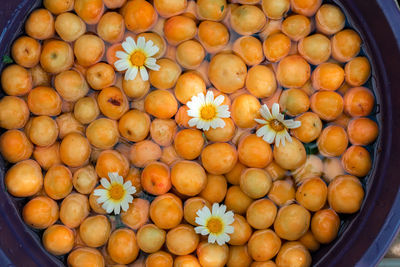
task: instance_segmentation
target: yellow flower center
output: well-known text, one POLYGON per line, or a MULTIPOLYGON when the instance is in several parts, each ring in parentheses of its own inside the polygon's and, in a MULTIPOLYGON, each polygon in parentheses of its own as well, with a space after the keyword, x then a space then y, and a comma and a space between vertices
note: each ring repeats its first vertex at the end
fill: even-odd
POLYGON ((123 185, 119 184, 113 184, 109 190, 109 197, 113 200, 120 200, 124 197, 125 193, 125 188, 124 190, 123 185))
POLYGON ((131 55, 130 60, 131 61, 133 65, 140 67, 144 65, 146 60, 146 57, 143 52, 139 51, 136 51, 131 55))
POLYGON ((214 119, 217 113, 217 111, 214 105, 207 105, 202 107, 200 113, 201 119, 206 120, 210 120, 214 119))
POLYGON ((210 218, 212 219, 208 220, 207 225, 206 225, 210 233, 217 234, 222 232, 223 228, 223 224, 221 220, 222 219, 216 218, 210 218))
POLYGON ((269 125, 274 131, 279 132, 284 130, 285 129, 286 129, 285 125, 278 120, 276 119, 272 119, 269 123, 269 125))

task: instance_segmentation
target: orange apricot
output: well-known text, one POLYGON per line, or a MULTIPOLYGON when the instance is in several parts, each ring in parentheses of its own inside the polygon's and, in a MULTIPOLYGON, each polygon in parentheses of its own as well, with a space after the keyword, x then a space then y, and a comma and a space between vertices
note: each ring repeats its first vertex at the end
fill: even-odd
POLYGON ((231 245, 243 245, 247 243, 250 238, 252 234, 252 230, 250 225, 249 225, 244 217, 238 214, 234 214, 234 220, 232 224, 231 225, 234 229, 233 233, 231 234, 230 235, 230 239, 228 243, 231 245))
POLYGON ((167 19, 164 25, 164 35, 168 42, 172 45, 177 45, 185 41, 192 39, 196 35, 197 29, 196 24, 193 19, 182 15, 178 15, 167 19))
POLYGON ((171 186, 171 182, 170 171, 169 167, 166 164, 158 162, 154 162, 147 165, 143 170, 141 176, 141 183, 144 190, 151 194, 156 195, 161 195, 166 193, 170 190, 171 186))
POLYGON ((322 130, 321 134, 317 141, 319 152, 323 155, 327 157, 332 157, 339 156, 343 154, 347 148, 348 144, 348 138, 345 130, 341 126, 330 125, 322 130))
POLYGON ((148 256, 145 263, 147 267, 172 267, 174 262, 173 258, 171 254, 164 251, 160 251, 153 253, 148 256))
POLYGON ((137 240, 139 248, 143 251, 147 253, 154 253, 160 250, 163 245, 165 241, 166 236, 166 232, 162 229, 158 228, 156 225, 152 224, 147 224, 140 227, 140 228, 137 233, 137 240))
POLYGON ((72 193, 66 197, 61 203, 60 208, 60 219, 63 224, 71 228, 75 228, 79 226, 89 214, 90 208, 87 196, 77 193, 72 193))
POLYGON ((87 138, 92 145, 98 148, 103 149, 109 149, 113 147, 117 143, 119 139, 119 134, 117 122, 113 120, 105 118, 100 118, 91 122, 86 129, 86 134, 87 138))
POLYGON ((40 40, 48 39, 52 37, 55 32, 54 19, 52 14, 46 9, 36 9, 30 14, 25 22, 25 32, 31 37, 40 40))
POLYGON ((285 111, 285 113, 291 116, 296 116, 305 112, 308 111, 310 104, 309 98, 307 94, 302 90, 297 88, 289 88, 291 89, 283 90, 283 91, 279 99, 279 102, 281 109, 285 111))
POLYGON ((121 41, 123 39, 125 31, 125 26, 124 19, 119 13, 115 12, 106 12, 101 18, 97 25, 97 33, 101 39, 102 38, 105 41, 109 43, 117 43, 121 41))
POLYGON ((47 251, 54 255, 63 255, 68 253, 72 250, 75 240, 75 234, 72 230, 67 227, 63 225, 52 225, 44 231, 42 238, 43 245, 47 251))
POLYGON ((256 38, 252 36, 243 36, 237 39, 236 39, 233 45, 233 51, 242 58, 245 63, 250 66, 256 65, 260 63, 261 63, 264 58, 262 43, 256 38))
POLYGON ((289 54, 291 47, 291 41, 288 36, 282 33, 278 32, 270 35, 264 40, 263 45, 263 51, 265 56, 268 61, 273 62, 278 62, 289 54))
POLYGON ((277 88, 277 84, 274 73, 271 69, 265 66, 261 65, 256 65, 249 69, 248 74, 246 80, 246 88, 250 93, 259 98, 269 97, 274 94, 277 88))
POLYGON ((130 110, 121 117, 118 123, 119 133, 120 131, 121 135, 130 141, 137 142, 144 140, 148 136, 150 129, 150 125, 151 121, 149 116, 145 113, 138 110, 130 110))
POLYGON ((123 6, 124 11, 122 15, 124 16, 125 24, 127 29, 135 33, 139 33, 144 32, 150 29, 154 25, 157 20, 158 15, 154 8, 152 4, 144 0, 132 0, 134 1, 129 1, 123 6))
POLYGON ((200 43, 204 46, 205 50, 209 53, 216 53, 222 49, 228 44, 229 40, 229 32, 226 26, 220 22, 210 21, 204 21, 200 23, 198 31, 198 35, 200 43))
POLYGON ((183 158, 188 160, 192 160, 200 156, 203 149, 204 143, 204 139, 201 131, 194 129, 183 129, 176 134, 174 141, 174 147, 178 155, 183 158))
POLYGON ((276 266, 292 266, 307 267, 311 266, 311 260, 312 262, 311 256, 306 247, 299 242, 295 241, 297 242, 287 242, 283 244, 275 260, 276 264, 276 266))
POLYGON ((252 260, 250 256, 248 251, 248 247, 245 245, 241 245, 243 246, 230 246, 229 251, 229 256, 227 264, 226 262, 227 267, 233 267, 248 266, 251 264, 252 260))
POLYGON ((176 83, 176 85, 174 91, 177 100, 183 104, 185 104, 189 101, 190 101, 193 96, 197 96, 200 93, 206 94, 206 85, 204 81, 201 77, 201 76, 194 72, 186 72, 179 77, 176 83))
POLYGON ((115 150, 103 150, 98 156, 95 169, 97 174, 100 178, 104 178, 108 179, 108 173, 117 172, 120 176, 125 177, 128 175, 129 169, 129 164, 128 160, 124 155, 119 152, 115 150))
POLYGON ((371 113, 374 106, 375 100, 372 91, 367 88, 363 87, 354 87, 347 91, 344 96, 344 111, 349 115, 353 117, 367 116, 371 113))
POLYGON ((229 187, 228 191, 227 191, 224 203, 227 207, 228 210, 232 210, 234 212, 238 214, 245 214, 248 208, 254 200, 245 194, 240 188, 241 187, 234 185, 236 186, 233 186, 229 187))
POLYGON ((201 165, 195 162, 189 161, 180 161, 173 166, 171 170, 171 178, 172 184, 176 190, 180 193, 184 195, 190 196, 194 196, 198 194, 206 187, 207 179, 206 173, 201 165))
POLYGON ((121 118, 124 113, 129 109, 129 104, 127 99, 125 95, 119 88, 115 87, 110 87, 102 89, 97 98, 98 105, 100 110, 103 114, 111 119, 117 120, 121 118))
POLYGON ((251 35, 258 32, 263 28, 266 23, 266 17, 261 9, 254 5, 242 5, 231 11, 230 22, 232 29, 239 34, 244 35, 251 35))
POLYGON ((311 70, 310 66, 304 58, 298 55, 290 55, 281 60, 278 65, 276 73, 276 77, 279 83, 284 87, 289 88, 300 87, 304 85, 310 77, 311 70))
POLYGON ((102 39, 100 39, 97 35, 89 34, 84 34, 77 39, 74 44, 74 53, 77 61, 80 65, 84 67, 88 67, 95 64, 99 62, 103 56, 105 51, 105 45, 102 39), (90 53, 87 53, 89 49, 90 53))
POLYGON ((215 243, 214 244, 206 242, 207 241, 202 241, 199 245, 196 252, 199 261, 201 266, 206 267, 223 267, 227 263, 229 256, 229 249, 227 245, 225 244, 221 246, 215 243))
POLYGON ((211 203, 218 203, 222 202, 225 197, 227 190, 227 182, 224 176, 222 175, 217 175, 207 174, 207 182, 205 188, 198 195, 211 203))
POLYGON ((324 209, 316 212, 313 216, 311 222, 311 230, 315 238, 319 243, 323 244, 327 244, 333 241, 337 237, 340 224, 340 219, 334 210, 330 209, 324 209))
POLYGON ((6 172, 4 180, 8 193, 16 197, 25 197, 32 196, 39 192, 42 188, 43 184, 43 177, 40 166, 35 160, 27 160, 21 161, 14 165, 6 172))
POLYGON ((22 67, 16 64, 5 67, 1 74, 1 83, 3 90, 7 95, 14 96, 18 96, 27 94, 32 88, 33 84, 33 78, 29 71, 22 67))
POLYGON ((265 168, 272 160, 272 150, 270 145, 261 138, 254 134, 250 134, 242 139, 239 143, 238 148, 238 155, 239 161, 249 167, 258 168, 265 168))
POLYGON ((347 83, 351 86, 361 86, 365 83, 366 83, 369 78, 371 74, 371 67, 369 61, 366 57, 355 57, 348 62, 346 63, 344 71, 345 71, 345 79, 347 83))
POLYGON ((132 202, 129 206, 128 210, 124 211, 121 212, 121 221, 126 225, 131 228, 131 229, 136 230, 143 226, 149 219, 149 210, 150 204, 148 200, 139 198, 134 198, 132 202))
POLYGON ((125 228, 120 228, 111 233, 107 246, 107 250, 112 260, 120 264, 128 264, 134 261, 137 257, 139 253, 139 248, 137 244, 136 236, 135 232, 129 229, 125 228))
POLYGON ((177 226, 181 221, 183 217, 183 209, 181 200, 175 195, 170 193, 169 193, 156 197, 152 202, 150 206, 150 217, 153 222, 157 226, 162 229, 171 229, 177 226))
POLYGON ((25 204, 22 211, 22 216, 25 223, 32 227, 36 229, 46 229, 52 225, 58 220, 59 216, 59 210, 58 206, 56 202, 50 198, 45 196, 37 196, 25 204))
POLYGON ((301 122, 301 126, 295 129, 292 129, 291 132, 294 136, 302 142, 304 143, 308 143, 313 141, 319 137, 322 130, 322 123, 318 115, 312 112, 306 112, 297 117, 296 118, 295 120, 301 122))
POLYGON ((64 12, 66 13, 62 13, 56 17, 55 24, 55 30, 57 33, 61 38, 63 40, 67 42, 72 42, 76 40, 86 32, 86 25, 84 21, 78 16, 74 14, 69 12, 64 12))
POLYGON ((10 130, 3 133, 0 137, 0 151, 5 160, 12 163, 16 163, 30 158, 32 154, 33 150, 33 146, 27 137, 24 132, 17 130, 10 130))
POLYGON ((357 177, 350 175, 339 175, 331 181, 328 187, 328 201, 331 208, 335 211, 339 213, 351 214, 356 212, 360 209, 364 196, 364 190, 361 183, 357 177))
POLYGON ((332 58, 340 62, 346 62, 350 60, 356 56, 359 52, 361 48, 362 41, 358 33, 351 29, 346 29, 336 33, 331 39, 332 51, 332 58))
POLYGON ((333 63, 323 63, 319 65, 313 72, 311 78, 313 87, 317 90, 331 90, 333 91, 338 89, 342 84, 344 80, 345 74, 344 70, 338 65, 333 63))
POLYGON ((81 224, 79 228, 79 235, 82 240, 87 246, 92 247, 99 247, 104 245, 108 240, 110 235, 111 229, 111 225, 107 217, 103 215, 94 215, 96 216, 87 217, 81 224))
POLYGON ((228 8, 227 1, 225 0, 200 0, 196 2, 196 4, 197 12, 198 16, 202 19, 214 21, 219 21, 223 19, 227 13, 228 8))
POLYGON ((91 87, 93 89, 98 90, 109 87, 113 85, 116 78, 115 73, 115 72, 112 66, 106 63, 101 62, 96 64, 95 64, 88 68, 86 72, 86 78, 88 83, 91 87))
POLYGON ((104 11, 104 5, 102 0, 75 0, 74 7, 74 9, 78 16, 82 18, 89 25, 98 23, 104 11))
POLYGON ((320 244, 316 239, 311 230, 308 230, 298 241, 304 245, 307 249, 313 252, 318 250, 320 248, 320 244))
POLYGON ((331 35, 336 33, 343 29, 345 25, 345 16, 339 7, 331 4, 323 4, 318 10, 315 16, 315 21, 317 30, 322 33, 327 35, 331 35))
POLYGON ((274 223, 274 228, 277 235, 282 238, 290 241, 299 239, 303 235, 306 233, 310 225, 310 221, 311 217, 310 212, 300 205, 296 204, 293 204, 286 206, 279 209, 276 219, 274 223))
POLYGON ((58 40, 49 40, 43 44, 42 51, 40 57, 40 63, 43 69, 47 72, 55 74, 60 72, 65 71, 71 68, 74 62, 74 54, 71 46, 66 42, 58 40))
MULTIPOLYGON (((41 54, 45 56, 47 55, 49 46, 47 45, 43 46, 43 51, 40 43, 36 40, 30 37, 26 36, 22 36, 15 40, 11 47, 11 53, 12 57, 17 64, 23 67, 27 68, 31 68, 38 64, 41 58, 41 54)), ((67 49, 70 49, 69 45, 67 49)), ((68 60, 70 59, 68 56, 68 60)), ((57 54, 54 55, 57 56, 57 54)), ((70 60, 73 61, 73 59, 70 60)), ((71 64, 72 66, 72 61, 71 64)))
POLYGON ((176 61, 183 67, 189 69, 194 69, 198 68, 203 61, 205 56, 205 51, 203 47, 198 41, 194 40, 188 40, 181 43, 177 46, 176 53, 176 61))
POLYGON ((369 152, 365 148, 361 146, 353 145, 346 150, 342 156, 342 163, 344 170, 350 174, 354 175, 358 177, 363 177, 368 174, 372 167, 372 160, 369 152))
POLYGON ((84 266, 88 264, 90 264, 90 266, 96 267, 100 267, 105 266, 105 261, 102 255, 99 250, 93 248, 85 247, 79 247, 71 252, 68 256, 67 261, 69 266, 84 266))
POLYGON ((292 203, 294 201, 295 197, 295 190, 293 182, 291 179, 286 179, 284 180, 278 180, 274 181, 270 190, 268 194, 268 198, 272 200, 276 205, 281 206, 292 203))
POLYGON ((28 95, 27 102, 29 109, 33 114, 38 115, 55 116, 61 113, 61 99, 59 95, 56 91, 49 87, 37 87, 32 89, 28 95))
POLYGON ((297 13, 301 14, 305 16, 313 16, 317 11, 321 5, 322 0, 291 0, 291 7, 294 12, 297 13))
POLYGON ((149 75, 149 80, 151 84, 152 85, 158 89, 169 89, 173 87, 176 83, 181 73, 181 69, 178 64, 170 59, 166 58, 162 58, 162 59, 157 60, 157 64, 160 66, 160 70, 156 71, 150 70, 149 75))
POLYGON ((73 185, 72 184, 72 174, 70 170, 66 167, 62 165, 54 165, 48 169, 44 178, 44 189, 47 195, 53 199, 58 200, 62 199, 69 195, 72 190, 73 185))
POLYGON ((331 54, 331 44, 329 39, 325 35, 316 33, 316 34, 307 36, 299 41, 298 46, 298 50, 299 54, 305 58, 309 63, 314 65, 318 65, 328 60, 331 54))
POLYGON ((229 144, 225 143, 214 143, 205 147, 201 153, 201 160, 204 167, 209 173, 218 175, 220 174, 224 174, 228 172, 233 169, 237 161, 237 152, 235 147, 229 144))
POLYGON ((375 141, 379 133, 379 131, 378 124, 374 121, 368 118, 356 118, 352 120, 348 124, 347 128, 347 132, 349 139, 350 143, 354 145, 367 145, 375 141))
POLYGON ((71 133, 65 136, 60 145, 60 157, 62 162, 67 165, 71 167, 78 167, 84 164, 89 158, 91 152, 91 148, 89 142, 85 137, 78 133, 71 133))
POLYGON ((261 2, 262 8, 265 14, 269 19, 273 19, 277 20, 282 18, 288 11, 290 6, 290 1, 288 0, 262 0, 261 2))
POLYGON ((166 245, 169 251, 174 254, 182 256, 187 255, 195 251, 198 245, 199 241, 199 237, 194 230, 192 226, 185 224, 181 224, 172 229, 167 233, 166 238, 166 245))
POLYGON ((43 3, 44 7, 54 14, 56 15, 58 14, 72 10, 74 5, 74 1, 68 0, 43 0, 43 3))
POLYGON ((292 40, 295 41, 299 41, 299 40, 308 36, 311 31, 312 27, 312 24, 309 18, 303 15, 297 14, 293 14, 284 19, 282 23, 282 32, 286 35, 292 40))
POLYGON ((178 104, 173 94, 168 91, 164 90, 154 90, 145 97, 144 107, 147 113, 161 119, 168 119, 174 116, 178 109, 178 104))
POLYGON ((327 198, 327 187, 324 181, 317 177, 308 179, 297 189, 296 194, 296 201, 301 205, 311 211, 317 211, 321 209, 325 205, 327 198))
POLYGON ((273 223, 276 217, 277 212, 277 208, 271 200, 267 199, 260 199, 253 202, 248 208, 246 212, 246 220, 253 228, 258 229, 266 229, 270 227, 273 223))
POLYGON ((193 197, 188 199, 187 199, 184 204, 183 216, 184 216, 185 221, 192 225, 197 226, 199 225, 195 222, 195 218, 197 217, 197 211, 201 209, 205 206, 207 206, 211 211, 211 205, 208 201, 201 197, 193 197))
POLYGON ((137 167, 141 167, 141 168, 145 166, 149 163, 153 161, 157 161, 161 156, 162 152, 160 146, 157 144, 149 140, 145 140, 136 143, 131 147, 130 154, 130 159, 131 163, 137 167))
POLYGON ((22 99, 18 97, 14 96, 4 96, 0 101, 0 127, 10 130, 11 129, 16 129, 24 127, 28 121, 29 117, 29 111, 27 103, 22 99))
POLYGON ((254 119, 259 117, 259 112, 261 105, 258 98, 252 95, 248 94, 242 94, 235 98, 232 104, 231 111, 231 116, 237 126, 241 128, 250 128, 254 127, 257 123, 254 119))
POLYGON ((310 100, 311 104, 310 106, 312 111, 318 115, 322 120, 329 121, 335 120, 337 118, 342 114, 344 106, 344 101, 340 94, 332 91, 318 91, 311 96, 310 100))
POLYGON ((276 255, 277 255, 280 249, 281 245, 281 240, 275 232, 269 229, 264 230, 259 230, 254 232, 249 241, 248 246, 249 253, 254 260, 259 261, 266 261, 272 259, 276 255))

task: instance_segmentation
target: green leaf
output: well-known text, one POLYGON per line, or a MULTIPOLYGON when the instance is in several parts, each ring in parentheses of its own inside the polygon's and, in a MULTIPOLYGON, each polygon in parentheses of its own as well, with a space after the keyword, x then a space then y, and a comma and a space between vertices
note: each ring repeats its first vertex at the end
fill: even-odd
POLYGON ((221 12, 223 12, 225 7, 223 4, 220 9, 221 9, 221 12))
POLYGON ((4 63, 9 64, 14 62, 12 58, 10 56, 6 55, 4 55, 2 61, 4 63))

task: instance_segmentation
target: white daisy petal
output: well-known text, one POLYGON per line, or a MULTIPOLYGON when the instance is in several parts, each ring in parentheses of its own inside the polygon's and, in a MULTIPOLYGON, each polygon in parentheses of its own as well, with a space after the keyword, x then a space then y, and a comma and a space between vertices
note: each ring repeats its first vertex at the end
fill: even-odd
POLYGON ((149 78, 148 73, 145 67, 141 66, 143 67, 140 67, 140 71, 141 77, 143 81, 148 81, 149 78))
POLYGON ((160 66, 157 64, 151 64, 145 63, 145 66, 150 69, 155 71, 159 71, 160 70, 160 66))
POLYGON ((102 207, 104 208, 102 209, 105 209, 107 213, 111 213, 114 209, 114 205, 109 201, 108 201, 104 203, 102 207))
POLYGON ((273 119, 272 118, 272 116, 267 105, 265 103, 260 109, 260 113, 264 119, 265 118, 267 120, 273 119))
POLYGON ((192 127, 196 126, 199 122, 199 119, 197 118, 193 118, 189 120, 188 123, 189 126, 192 127))
POLYGON ((280 113, 280 111, 279 104, 275 103, 272 105, 272 115, 275 119, 280 113))
POLYGON ((132 186, 132 182, 130 181, 128 181, 124 183, 123 186, 125 190, 126 188, 126 190, 130 188, 130 187, 134 187, 132 186))
POLYGON ((151 57, 158 53, 159 49, 157 46, 153 46, 149 48, 144 49, 146 50, 145 51, 148 57, 151 57))
POLYGON ((258 123, 261 124, 265 124, 269 123, 265 120, 259 119, 255 118, 257 119, 253 119, 258 123))
POLYGON ((138 67, 134 66, 132 67, 130 67, 125 74, 125 80, 134 80, 136 78, 138 71, 138 67))
POLYGON ((97 203, 100 204, 105 202, 110 199, 109 198, 107 195, 103 195, 101 196, 97 199, 97 203))
POLYGON ((116 55, 117 58, 121 59, 128 60, 130 59, 130 55, 122 51, 117 51, 115 55, 116 55))
POLYGON ((222 95, 220 95, 216 97, 214 101, 214 104, 218 106, 220 106, 224 101, 225 97, 222 95))
POLYGON ((136 188, 133 186, 129 186, 131 187, 126 188, 127 193, 130 194, 135 194, 136 192, 136 188))
POLYGON ((114 214, 118 215, 119 213, 120 215, 120 210, 121 206, 119 205, 115 205, 114 208, 114 214))
POLYGON ((125 201, 121 203, 121 207, 123 211, 127 211, 129 208, 129 203, 125 201))
POLYGON ((145 45, 146 43, 145 38, 141 36, 141 38, 140 36, 137 40, 137 44, 136 44, 138 49, 144 50, 145 49, 145 45))
POLYGON ((123 71, 129 69, 130 67, 130 66, 129 62, 125 59, 121 59, 117 61, 114 64, 115 68, 119 71, 123 71))
POLYGON ((128 195, 126 196, 126 200, 128 203, 132 203, 133 199, 134 198, 130 195, 128 195))
POLYGON ((210 234, 208 237, 208 243, 215 243, 217 238, 214 234, 210 234))
POLYGON ((151 57, 148 57, 145 62, 146 66, 149 65, 155 65, 156 63, 156 59, 151 57))
POLYGON ((214 129, 219 128, 224 128, 226 124, 225 121, 219 118, 214 119, 211 123, 211 127, 214 129))
POLYGON ((122 45, 123 49, 127 52, 126 53, 130 54, 136 49, 136 45, 134 41, 131 37, 128 37, 125 42, 122 43, 122 45))
POLYGON ((93 195, 98 196, 108 195, 107 194, 108 190, 104 189, 96 189, 95 191, 94 189, 93 195))
POLYGON ((230 234, 232 234, 234 231, 234 227, 232 226, 226 226, 225 229, 225 233, 230 234))
POLYGON ((214 96, 213 91, 209 90, 208 90, 206 94, 206 104, 212 104, 214 100, 214 96))
POLYGON ((109 189, 111 185, 109 181, 105 178, 102 178, 100 181, 101 184, 104 188, 109 189))
POLYGON ((301 126, 301 122, 300 121, 288 120, 284 120, 284 122, 283 122, 286 127, 290 129, 294 129, 299 127, 301 126))

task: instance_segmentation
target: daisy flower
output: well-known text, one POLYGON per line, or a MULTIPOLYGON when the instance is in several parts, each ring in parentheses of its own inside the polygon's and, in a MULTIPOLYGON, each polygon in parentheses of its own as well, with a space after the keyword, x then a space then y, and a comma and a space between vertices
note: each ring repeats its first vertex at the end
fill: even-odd
POLYGON ((132 37, 127 37, 126 40, 122 44, 124 51, 116 51, 116 57, 120 59, 113 64, 118 71, 122 71, 126 70, 125 76, 125 80, 134 80, 140 70, 140 73, 142 80, 147 81, 149 78, 148 73, 146 68, 157 71, 160 69, 160 66, 156 64, 156 59, 152 57, 159 51, 159 48, 150 40, 146 42, 144 37, 139 37, 136 43, 132 37))
POLYGON ((229 242, 230 238, 229 234, 233 233, 235 229, 231 225, 234 221, 234 213, 231 211, 226 212, 226 206, 224 205, 218 206, 220 204, 214 203, 212 207, 212 211, 206 206, 196 212, 197 216, 195 221, 199 226, 195 228, 196 233, 203 235, 208 235, 208 242, 213 243, 217 242, 219 246, 229 242))
POLYGON ((290 119, 288 120, 284 120, 284 115, 280 112, 280 108, 278 103, 274 103, 271 110, 272 115, 267 105, 264 104, 260 109, 260 114, 265 119, 255 119, 257 123, 265 125, 260 128, 256 131, 257 136, 262 137, 267 143, 272 144, 275 139, 275 144, 278 148, 281 143, 285 147, 285 139, 292 143, 292 139, 289 134, 288 129, 293 129, 297 128, 301 126, 301 122, 290 119))
POLYGON ((226 125, 222 118, 230 118, 229 105, 220 105, 224 102, 224 97, 222 94, 214 99, 214 95, 212 91, 208 90, 206 95, 200 92, 197 96, 193 96, 189 102, 187 102, 188 109, 187 113, 191 118, 188 123, 191 127, 195 126, 199 129, 202 129, 206 131, 210 129, 210 127, 214 129, 217 128, 222 128, 226 125))
POLYGON ((99 204, 103 203, 102 208, 106 210, 107 213, 110 213, 114 211, 114 214, 119 214, 122 207, 122 211, 127 211, 129 207, 129 203, 132 203, 133 199, 132 194, 136 193, 136 188, 132 185, 131 181, 123 182, 123 177, 119 176, 116 172, 108 173, 110 180, 109 182, 105 177, 100 180, 101 185, 106 189, 98 189, 94 190, 94 195, 100 197, 96 200, 99 204))

